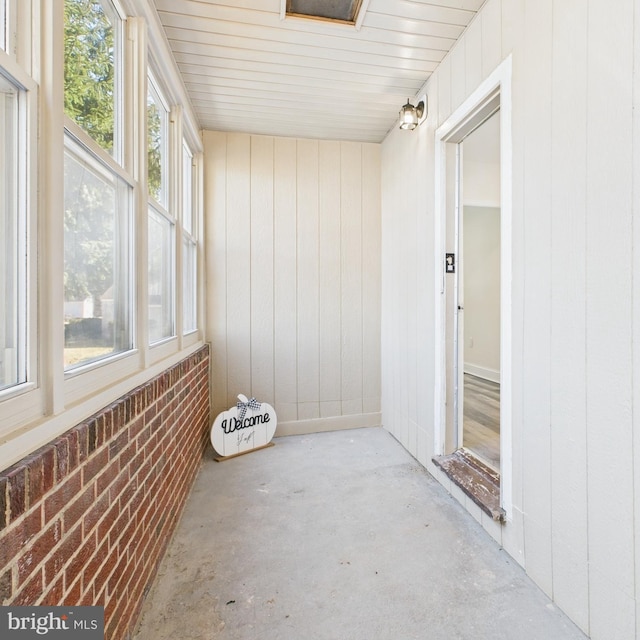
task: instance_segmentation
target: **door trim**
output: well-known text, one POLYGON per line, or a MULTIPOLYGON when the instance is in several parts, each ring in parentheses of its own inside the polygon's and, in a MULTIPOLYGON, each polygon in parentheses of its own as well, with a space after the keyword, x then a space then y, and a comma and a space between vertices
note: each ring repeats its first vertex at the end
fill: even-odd
POLYGON ((512 102, 512 61, 510 55, 499 65, 435 132, 435 210, 434 223, 435 253, 435 327, 434 452, 437 457, 445 454, 446 430, 445 390, 446 366, 445 331, 446 327, 444 298, 445 284, 444 264, 446 217, 446 157, 447 145, 456 145, 488 116, 498 100, 501 116, 500 129, 501 181, 501 352, 500 455, 501 459, 500 472, 501 505, 507 522, 512 520, 513 504, 513 450, 512 353, 513 349, 512 332, 512 102))

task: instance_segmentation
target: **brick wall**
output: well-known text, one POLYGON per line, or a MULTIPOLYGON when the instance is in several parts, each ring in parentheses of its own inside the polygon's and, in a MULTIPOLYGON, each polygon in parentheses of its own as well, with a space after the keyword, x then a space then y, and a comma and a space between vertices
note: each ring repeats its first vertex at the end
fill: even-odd
POLYGON ((122 398, 0 474, 0 602, 4 605, 104 605, 107 640, 127 639, 133 629, 144 598, 175 527, 200 464, 209 431, 209 352, 207 346, 122 398))

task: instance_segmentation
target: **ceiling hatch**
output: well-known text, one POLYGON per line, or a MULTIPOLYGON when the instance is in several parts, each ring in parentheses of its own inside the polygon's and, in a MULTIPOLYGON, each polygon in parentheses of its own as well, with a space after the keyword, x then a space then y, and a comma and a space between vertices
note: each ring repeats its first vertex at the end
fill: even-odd
POLYGON ((290 16, 317 19, 332 22, 337 22, 355 25, 358 20, 359 14, 363 4, 363 0, 286 0, 286 15, 290 16))

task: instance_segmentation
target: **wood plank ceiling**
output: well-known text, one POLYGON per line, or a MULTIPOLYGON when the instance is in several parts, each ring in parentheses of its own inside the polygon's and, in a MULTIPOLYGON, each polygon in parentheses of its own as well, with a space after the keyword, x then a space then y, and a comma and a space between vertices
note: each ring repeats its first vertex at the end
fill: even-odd
POLYGON ((364 15, 359 26, 284 16, 283 0, 153 0, 202 129, 312 138, 380 142, 397 123, 399 109, 406 100, 414 97, 478 11, 485 0, 372 0, 363 3, 364 15))

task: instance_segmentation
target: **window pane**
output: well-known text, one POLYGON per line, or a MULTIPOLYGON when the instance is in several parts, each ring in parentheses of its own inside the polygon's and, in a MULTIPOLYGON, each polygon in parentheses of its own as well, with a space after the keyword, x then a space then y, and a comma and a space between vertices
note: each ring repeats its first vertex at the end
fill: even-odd
POLYGON ((188 238, 185 238, 183 244, 183 331, 186 333, 197 329, 197 290, 196 286, 197 278, 197 244, 188 238))
POLYGON ((166 173, 168 128, 168 113, 161 100, 152 82, 150 80, 147 103, 148 149, 148 175, 149 195, 166 208, 168 199, 167 192, 167 177, 166 173))
POLYGON ((98 0, 65 0, 65 41, 64 45, 65 63, 65 85, 64 98, 66 114, 88 133, 101 147, 111 154, 114 154, 116 111, 116 56, 117 34, 114 25, 118 19, 110 3, 98 0))
POLYGON ((18 200, 18 92, 16 88, 0 75, 0 240, 3 254, 0 258, 0 390, 26 381, 26 369, 24 363, 26 310, 23 296, 26 289, 25 272, 25 255, 24 220, 20 219, 18 200))
POLYGON ((183 209, 182 213, 183 227, 190 235, 194 235, 194 227, 193 220, 194 216, 193 207, 193 157, 189 148, 186 143, 183 146, 183 209))
POLYGON ((130 187, 119 178, 92 164, 67 150, 65 154, 64 273, 65 301, 65 368, 69 369, 131 348, 131 260, 129 246, 130 212, 130 187))
POLYGON ((152 343, 174 335, 173 272, 174 268, 173 235, 173 225, 167 218, 150 208, 149 215, 148 238, 148 281, 149 293, 148 304, 149 326, 149 341, 152 343))

